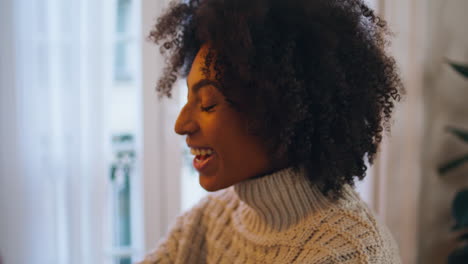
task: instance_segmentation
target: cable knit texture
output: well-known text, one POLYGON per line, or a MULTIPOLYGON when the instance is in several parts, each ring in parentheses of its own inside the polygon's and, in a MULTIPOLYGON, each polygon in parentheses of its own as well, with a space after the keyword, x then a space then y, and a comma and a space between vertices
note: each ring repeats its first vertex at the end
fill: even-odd
POLYGON ((350 186, 345 186, 343 199, 334 202, 328 199, 314 186, 306 178, 303 171, 295 172, 290 167, 266 176, 242 182, 223 190, 215 192, 205 197, 193 208, 179 217, 169 233, 160 243, 154 252, 148 255, 141 264, 170 263, 315 263, 320 264, 343 263, 366 263, 393 264, 400 263, 399 253, 393 238, 385 226, 379 224, 367 206, 350 186))

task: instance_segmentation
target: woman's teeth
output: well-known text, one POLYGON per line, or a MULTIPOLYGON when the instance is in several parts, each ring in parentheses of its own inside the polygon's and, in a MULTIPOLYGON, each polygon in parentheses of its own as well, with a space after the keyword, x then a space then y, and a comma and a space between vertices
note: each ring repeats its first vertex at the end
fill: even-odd
POLYGON ((192 148, 191 147, 191 151, 190 149, 192 155, 197 155, 195 156, 204 155, 211 155, 214 151, 211 149, 192 148))
POLYGON ((212 166, 213 162, 217 161, 216 160, 215 152, 210 148, 190 148, 191 154, 195 155, 194 159, 193 160, 193 164, 194 168, 201 172, 206 171, 207 167, 212 166))

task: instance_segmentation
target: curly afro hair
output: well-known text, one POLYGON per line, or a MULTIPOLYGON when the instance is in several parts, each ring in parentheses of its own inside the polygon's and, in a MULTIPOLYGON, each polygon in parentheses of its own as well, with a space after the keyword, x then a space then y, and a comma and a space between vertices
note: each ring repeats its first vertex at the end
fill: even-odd
POLYGON ((372 164, 384 131, 390 131, 390 121, 395 102, 400 101, 404 88, 398 74, 395 60, 386 53, 388 30, 385 22, 380 18, 361 0, 190 0, 179 2, 172 2, 169 8, 158 20, 149 36, 150 40, 160 45, 160 50, 168 63, 157 85, 160 96, 171 96, 171 90, 178 77, 186 77, 197 52, 203 44, 208 43, 211 51, 206 54, 206 70, 204 74, 217 80, 220 91, 237 110, 247 114, 249 131, 263 139, 265 146, 272 154, 271 161, 285 161, 294 168, 304 167, 311 182, 317 185, 324 194, 330 197, 340 198, 344 184, 354 185, 355 178, 361 179, 365 177, 367 168, 365 160, 372 164))

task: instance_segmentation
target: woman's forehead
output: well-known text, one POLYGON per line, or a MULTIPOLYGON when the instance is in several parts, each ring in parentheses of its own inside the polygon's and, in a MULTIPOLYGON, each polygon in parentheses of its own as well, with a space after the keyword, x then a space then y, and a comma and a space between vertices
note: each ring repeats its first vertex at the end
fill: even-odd
MULTIPOLYGON (((191 66, 190 72, 187 77, 187 85, 189 89, 195 88, 195 90, 199 90, 199 84, 204 84, 201 86, 213 85, 215 81, 212 76, 214 74, 209 74, 211 75, 207 77, 203 69, 206 67, 205 62, 205 58, 209 51, 209 47, 207 45, 203 45, 198 52, 191 66)), ((210 66, 210 72, 214 71, 214 66, 212 62, 210 66)))

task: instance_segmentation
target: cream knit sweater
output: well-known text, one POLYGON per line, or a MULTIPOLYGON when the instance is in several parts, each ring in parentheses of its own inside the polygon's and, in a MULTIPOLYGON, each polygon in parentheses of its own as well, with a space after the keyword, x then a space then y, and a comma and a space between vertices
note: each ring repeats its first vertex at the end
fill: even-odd
POLYGON ((400 263, 398 249, 389 231, 377 222, 369 209, 350 186, 345 187, 344 198, 336 202, 332 202, 322 195, 317 188, 311 185, 302 172, 294 173, 292 169, 288 168, 263 177, 245 181, 223 190, 212 193, 203 199, 193 208, 179 217, 168 235, 161 241, 156 250, 147 256, 141 264, 170 263, 313 263, 321 264, 342 263, 368 263, 391 264, 400 263))

